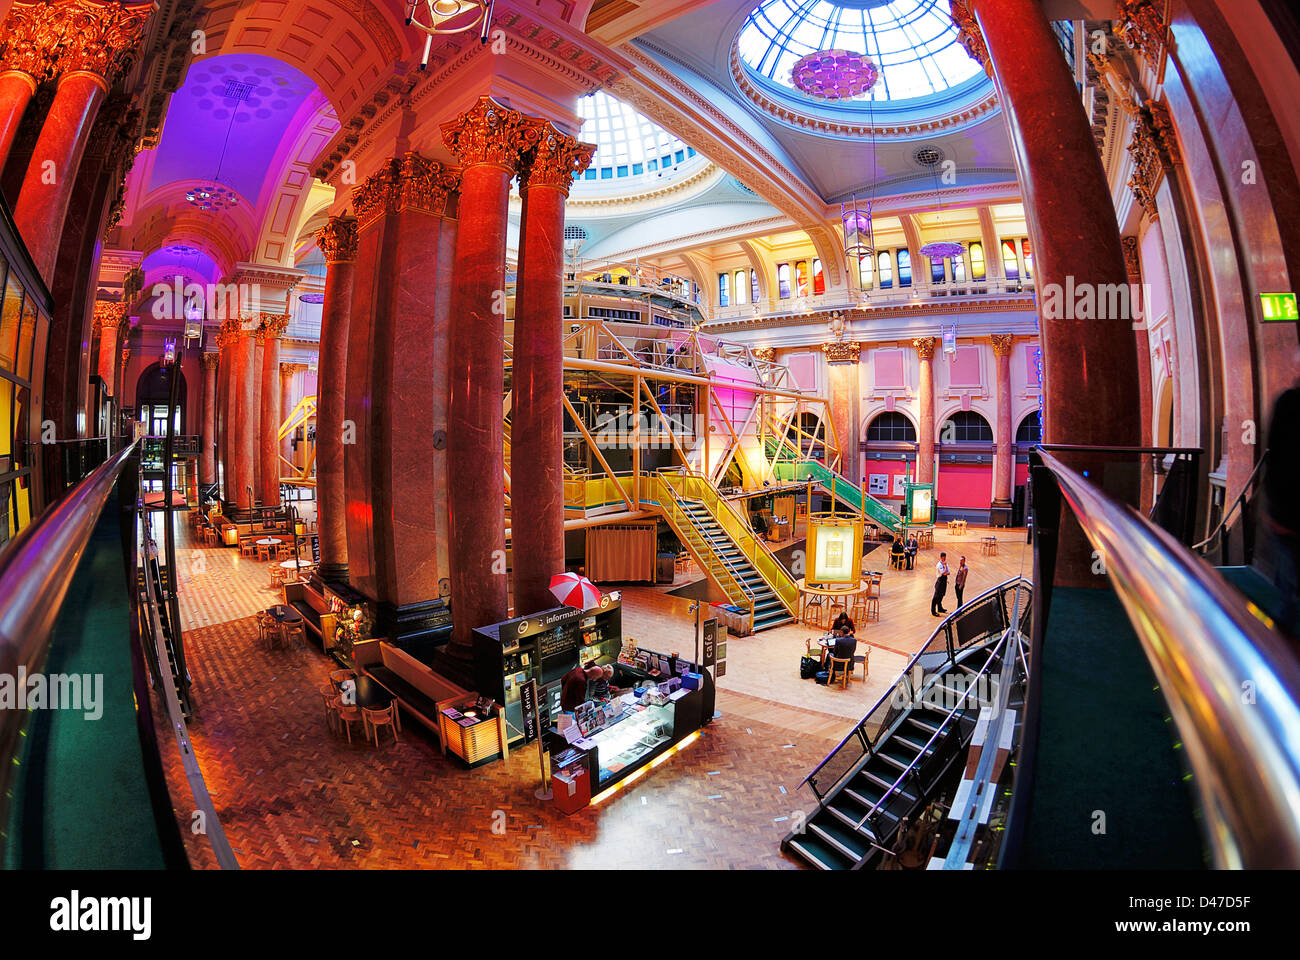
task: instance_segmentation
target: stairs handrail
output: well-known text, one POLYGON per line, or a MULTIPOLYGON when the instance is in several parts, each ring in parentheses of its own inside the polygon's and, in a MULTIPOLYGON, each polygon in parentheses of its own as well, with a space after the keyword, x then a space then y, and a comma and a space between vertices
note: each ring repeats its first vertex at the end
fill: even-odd
MULTIPOLYGON (((667 498, 671 501, 673 510, 682 515, 684 523, 695 531, 721 566, 722 570, 731 581, 736 591, 747 600, 752 618, 754 605, 753 595, 745 586, 738 573, 727 559, 712 549, 712 545, 695 525, 686 511, 683 502, 670 482, 660 475, 662 471, 654 475, 658 485, 667 493, 667 498)), ((672 525, 674 516, 667 513, 666 517, 672 525)), ((703 569, 705 557, 699 557, 701 564, 703 569)), ((661 496, 660 501, 661 508, 666 507, 661 496)))
POLYGON ((1251 474, 1243 486, 1240 493, 1226 512, 1214 531, 1202 541, 1191 546, 1192 550, 1203 555, 1209 550, 1212 543, 1224 533, 1235 512, 1248 499, 1248 494, 1268 456, 1267 448, 1253 469, 1251 474))

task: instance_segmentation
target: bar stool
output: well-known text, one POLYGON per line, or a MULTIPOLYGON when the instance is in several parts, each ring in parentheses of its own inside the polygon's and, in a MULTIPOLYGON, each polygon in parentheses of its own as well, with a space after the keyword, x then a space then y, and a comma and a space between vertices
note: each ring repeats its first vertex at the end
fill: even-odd
POLYGON ((271 561, 268 567, 270 574, 270 589, 276 589, 282 587, 285 582, 285 577, 286 571, 275 561, 271 561))
POLYGON ((268 650, 274 646, 273 636, 275 631, 276 625, 274 620, 271 616, 264 612, 257 613, 258 637, 259 641, 267 643, 268 650))
POLYGON ((378 731, 381 726, 388 726, 393 732, 395 743, 399 742, 398 733, 401 724, 397 719, 397 701, 392 701, 386 708, 362 708, 363 724, 366 728, 367 740, 369 740, 370 734, 373 733, 375 745, 379 746, 379 736, 378 731))
POLYGON ((879 621, 880 617, 880 598, 878 594, 873 594, 863 598, 864 610, 864 619, 868 621, 872 620, 879 621))

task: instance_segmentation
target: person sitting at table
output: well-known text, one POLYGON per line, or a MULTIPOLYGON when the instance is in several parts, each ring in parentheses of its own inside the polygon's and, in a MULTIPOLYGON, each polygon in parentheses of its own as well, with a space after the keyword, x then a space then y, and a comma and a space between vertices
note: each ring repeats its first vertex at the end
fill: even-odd
POLYGON ((846 626, 839 629, 838 633, 828 655, 835 659, 852 661, 856 650, 857 641, 852 629, 846 626))
POLYGON ((919 548, 919 543, 914 532, 908 540, 905 551, 906 555, 906 564, 908 570, 913 569, 915 558, 919 548))
POLYGON ((855 624, 846 611, 842 611, 836 618, 832 625, 832 633, 836 633, 840 632, 842 628, 846 628, 852 634, 855 630, 855 624))
POLYGON ((891 547, 891 559, 895 567, 902 568, 905 555, 905 546, 901 536, 896 536, 891 547))

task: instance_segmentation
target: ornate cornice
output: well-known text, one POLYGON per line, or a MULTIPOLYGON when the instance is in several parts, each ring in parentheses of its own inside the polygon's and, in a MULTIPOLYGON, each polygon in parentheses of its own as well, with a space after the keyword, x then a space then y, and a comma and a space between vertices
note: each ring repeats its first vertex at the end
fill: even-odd
POLYGON ((913 338, 912 344, 921 360, 931 360, 933 357, 934 349, 937 342, 937 338, 931 336, 927 337, 913 338))
POLYGON ((523 158, 521 170, 521 190, 536 186, 559 189, 567 196, 575 178, 588 168, 597 149, 595 144, 580 142, 576 138, 558 131, 550 121, 537 119, 533 121, 536 132, 536 146, 523 158))
POLYGON ((993 352, 996 357, 1000 357, 1009 356, 1012 351, 1014 340, 1014 334, 992 334, 990 338, 993 348, 993 352))
POLYGON ((522 155, 537 145, 540 133, 533 119, 518 111, 505 107, 491 97, 480 96, 474 106, 454 119, 441 125, 444 143, 457 158, 463 168, 482 165, 496 166, 513 174, 517 169, 522 155))
POLYGON ((1151 101, 1135 112, 1132 138, 1128 148, 1134 162, 1134 172, 1127 184, 1152 221, 1158 218, 1156 198, 1161 179, 1176 164, 1180 162, 1176 137, 1167 108, 1163 103, 1151 101))
POLYGON ((962 126, 998 107, 996 94, 991 93, 979 101, 947 115, 899 123, 852 123, 798 110, 794 105, 778 101, 767 94, 749 75, 740 57, 737 44, 732 45, 729 65, 732 78, 739 90, 767 114, 792 125, 818 133, 844 137, 858 137, 874 135, 879 138, 908 138, 947 131, 962 126))
POLYGON ((356 261, 358 222, 355 217, 337 216, 329 219, 324 227, 317 231, 315 235, 318 246, 324 256, 327 264, 356 261))
POLYGON ((951 21, 959 30, 958 38, 968 54, 973 59, 991 76, 990 61, 986 44, 981 31, 966 0, 950 0, 949 4, 951 21))
POLYGON ((821 348, 829 363, 846 362, 858 363, 862 344, 858 341, 830 341, 822 344, 821 348))
POLYGON ((991 297, 974 300, 938 303, 933 300, 922 299, 861 309, 851 309, 843 306, 801 313, 781 314, 704 321, 701 328, 707 332, 735 329, 764 328, 828 323, 834 312, 843 313, 847 329, 857 322, 867 322, 916 315, 985 314, 989 313, 1034 312, 1034 302, 1031 294, 1018 297, 991 297))
POLYGON ((452 168, 413 152, 409 152, 400 157, 392 158, 353 191, 352 197, 357 216, 357 229, 366 229, 381 216, 400 212, 409 208, 440 216, 453 216, 459 185, 459 173, 452 168))

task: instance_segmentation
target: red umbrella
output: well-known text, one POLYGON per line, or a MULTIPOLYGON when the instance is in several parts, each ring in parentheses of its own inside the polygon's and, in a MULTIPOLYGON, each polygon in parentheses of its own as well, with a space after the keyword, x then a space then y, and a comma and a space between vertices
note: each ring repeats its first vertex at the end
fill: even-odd
POLYGON ((596 606, 600 602, 601 592, 587 578, 576 573, 567 573, 553 576, 549 585, 550 590, 562 604, 582 610, 596 606))

